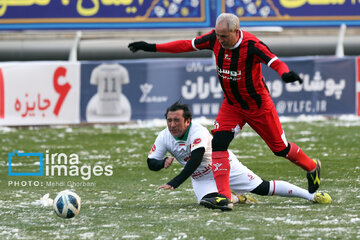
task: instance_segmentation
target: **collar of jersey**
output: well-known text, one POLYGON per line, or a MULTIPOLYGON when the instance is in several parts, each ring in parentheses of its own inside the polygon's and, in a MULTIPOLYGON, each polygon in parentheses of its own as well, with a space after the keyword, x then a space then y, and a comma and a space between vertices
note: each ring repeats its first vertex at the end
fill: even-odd
POLYGON ((235 45, 231 48, 229 49, 232 50, 236 48, 239 47, 243 39, 243 34, 242 30, 240 30, 240 34, 241 34, 239 39, 235 45))
POLYGON ((191 126, 191 123, 190 123, 185 133, 181 138, 175 137, 174 136, 175 140, 180 141, 186 141, 188 136, 189 131, 191 126))

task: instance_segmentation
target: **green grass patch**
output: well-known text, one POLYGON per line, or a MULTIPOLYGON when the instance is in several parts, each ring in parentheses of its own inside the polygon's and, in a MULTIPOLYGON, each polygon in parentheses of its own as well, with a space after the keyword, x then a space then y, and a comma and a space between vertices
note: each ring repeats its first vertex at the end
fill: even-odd
MULTIPOLYGON (((0 213, 0 239, 360 239, 360 123, 355 121, 328 120, 308 122, 289 122, 282 124, 288 140, 296 143, 311 157, 321 159, 323 168, 321 173, 322 183, 320 189, 329 193, 334 201, 331 205, 313 204, 303 199, 275 197, 256 197, 261 203, 254 205, 236 205, 233 211, 229 212, 210 210, 196 204, 196 200, 189 179, 175 191, 158 190, 157 187, 167 182, 181 170, 180 164, 176 163, 170 169, 153 172, 147 169, 146 158, 157 134, 164 127, 144 128, 137 127, 129 128, 113 126, 101 126, 22 128, 1 128, 0 133, 1 138, 0 213), (79 160, 79 164, 72 164, 80 169, 78 176, 64 176, 64 172, 59 176, 8 176, 8 153, 12 153, 16 150, 23 152, 40 152, 51 159, 51 154, 62 153, 70 159, 70 154, 76 154, 79 160), (74 189, 82 199, 82 205, 80 213, 75 219, 65 220, 56 216, 51 207, 44 207, 37 201, 48 192, 53 199, 56 193, 65 189, 74 189), (112 176, 106 176, 104 171, 93 172, 94 166, 112 166, 112 176), (91 175, 85 170, 92 170, 91 175)), ((285 159, 274 156, 262 140, 249 127, 245 127, 238 137, 233 140, 230 147, 242 163, 266 180, 279 179, 307 188, 306 173, 285 159)), ((22 159, 16 159, 18 164, 13 166, 13 170, 34 172, 38 171, 39 165, 30 161, 21 163, 22 159)), ((44 162, 44 168, 51 165, 44 162)))

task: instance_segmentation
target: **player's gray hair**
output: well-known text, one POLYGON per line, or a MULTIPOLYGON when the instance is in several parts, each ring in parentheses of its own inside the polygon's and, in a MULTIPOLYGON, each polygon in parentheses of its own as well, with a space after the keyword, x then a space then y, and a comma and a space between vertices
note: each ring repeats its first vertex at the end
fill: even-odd
POLYGON ((219 15, 216 20, 216 26, 220 23, 226 21, 226 22, 228 26, 228 30, 231 31, 235 31, 235 30, 240 28, 240 22, 237 16, 233 14, 229 13, 223 13, 219 15))

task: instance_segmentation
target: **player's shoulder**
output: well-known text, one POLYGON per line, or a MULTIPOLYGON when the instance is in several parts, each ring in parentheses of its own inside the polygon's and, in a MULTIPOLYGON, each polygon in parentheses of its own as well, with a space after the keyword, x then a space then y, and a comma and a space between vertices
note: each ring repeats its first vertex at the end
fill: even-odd
POLYGON ((192 135, 194 134, 209 135, 207 134, 211 135, 210 134, 207 128, 199 123, 195 122, 192 122, 191 124, 190 133, 191 131, 192 135))
POLYGON ((213 38, 217 39, 216 38, 216 34, 215 29, 212 29, 212 30, 197 37, 195 38, 198 40, 203 39, 203 40, 207 39, 205 40, 209 40, 213 38))
POLYGON ((204 34, 205 35, 211 34, 216 35, 215 29, 211 29, 210 31, 204 34))
POLYGON ((166 147, 166 146, 170 146, 173 143, 174 139, 171 134, 167 127, 166 129, 161 130, 157 135, 156 140, 155 139, 156 144, 166 147))
POLYGON ((191 129, 197 130, 200 129, 204 129, 205 127, 199 123, 197 122, 192 121, 191 124, 191 129))
POLYGON ((170 134, 171 136, 171 134, 168 128, 167 127, 165 128, 159 132, 158 137, 168 137, 170 134))
POLYGON ((242 30, 241 29, 243 36, 243 41, 253 41, 258 42, 260 41, 256 36, 249 32, 242 30))

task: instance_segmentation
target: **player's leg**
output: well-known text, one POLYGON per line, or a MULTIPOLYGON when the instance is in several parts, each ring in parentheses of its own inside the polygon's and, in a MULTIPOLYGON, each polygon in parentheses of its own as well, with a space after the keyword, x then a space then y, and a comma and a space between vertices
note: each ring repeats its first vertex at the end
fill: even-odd
POLYGON ((212 142, 212 171, 216 185, 219 193, 215 196, 206 196, 201 199, 200 204, 206 207, 214 209, 229 210, 233 210, 233 204, 231 200, 231 190, 229 184, 229 180, 230 164, 228 159, 229 155, 227 150, 228 146, 233 138, 234 134, 232 132, 224 131, 216 131, 214 135, 212 142))
POLYGON ((314 193, 310 193, 306 190, 290 183, 280 180, 273 180, 269 181, 263 180, 263 182, 250 192, 258 195, 269 196, 295 197, 302 198, 315 203, 322 203, 326 204, 331 203, 331 198, 329 194, 316 192, 314 193))
POLYGON ((281 180, 277 180, 267 181, 262 179, 245 166, 239 162, 233 153, 229 150, 231 163, 230 181, 230 185, 234 192, 239 193, 250 192, 259 195, 268 196, 268 195, 272 196, 273 195, 285 197, 296 197, 301 198, 318 203, 331 203, 331 197, 326 193, 310 193, 306 190, 290 183, 281 180))
MULTIPOLYGON (((233 106, 227 103, 226 98, 222 104, 219 112, 215 122, 215 126, 212 132, 213 136, 212 145, 212 170, 216 183, 218 190, 218 196, 211 198, 204 198, 202 201, 204 205, 209 205, 206 207, 217 208, 222 209, 224 205, 227 206, 231 201, 231 190, 229 184, 229 176, 230 170, 228 147, 234 136, 234 132, 237 126, 242 127, 244 124, 239 117, 240 116, 237 111, 233 106)), ((227 210, 232 210, 230 209, 224 209, 227 210)))
POLYGON ((223 195, 230 199, 231 197, 231 192, 229 184, 229 177, 230 169, 228 147, 234 136, 235 129, 239 127, 241 128, 245 123, 236 108, 228 103, 226 99, 225 99, 222 104, 219 112, 215 122, 215 126, 212 132, 213 136, 212 145, 212 168, 215 180, 218 188, 219 194, 223 195))
POLYGON ((290 183, 280 180, 273 180, 269 181, 263 180, 263 182, 253 190, 250 192, 260 195, 267 196, 265 195, 273 196, 273 195, 285 197, 296 197, 303 198, 307 200, 312 201, 314 197, 315 193, 310 193, 306 190, 296 186, 290 183))
POLYGON ((304 153, 300 147, 293 143, 289 143, 290 148, 287 155, 285 157, 292 162, 301 167, 305 170, 307 171, 308 186, 308 190, 310 193, 314 193, 319 188, 320 184, 320 174, 321 164, 320 160, 315 160, 311 159, 304 153))
POLYGON ((214 133, 212 144, 212 169, 217 186, 219 194, 223 195, 230 199, 231 199, 231 191, 229 183, 229 178, 230 168, 228 148, 229 145, 234 136, 234 133, 227 131, 218 131, 214 133))
POLYGON ((257 175, 237 160, 234 154, 229 150, 231 162, 230 183, 231 189, 238 193, 245 192, 249 192, 264 196, 269 195, 274 195, 292 197, 300 197, 309 200, 313 200, 314 195, 305 190, 287 182, 279 180, 267 181, 262 179, 257 175))
POLYGON ((296 144, 287 142, 285 134, 281 126, 281 124, 275 108, 273 105, 270 110, 255 118, 249 119, 248 123, 263 139, 274 153, 275 155, 280 156, 286 158, 303 169, 308 172, 307 175, 309 187, 309 192, 311 193, 315 192, 318 188, 320 184, 320 168, 321 166, 320 161, 315 161, 308 157, 296 144), (314 179, 309 179, 314 175, 314 179))

